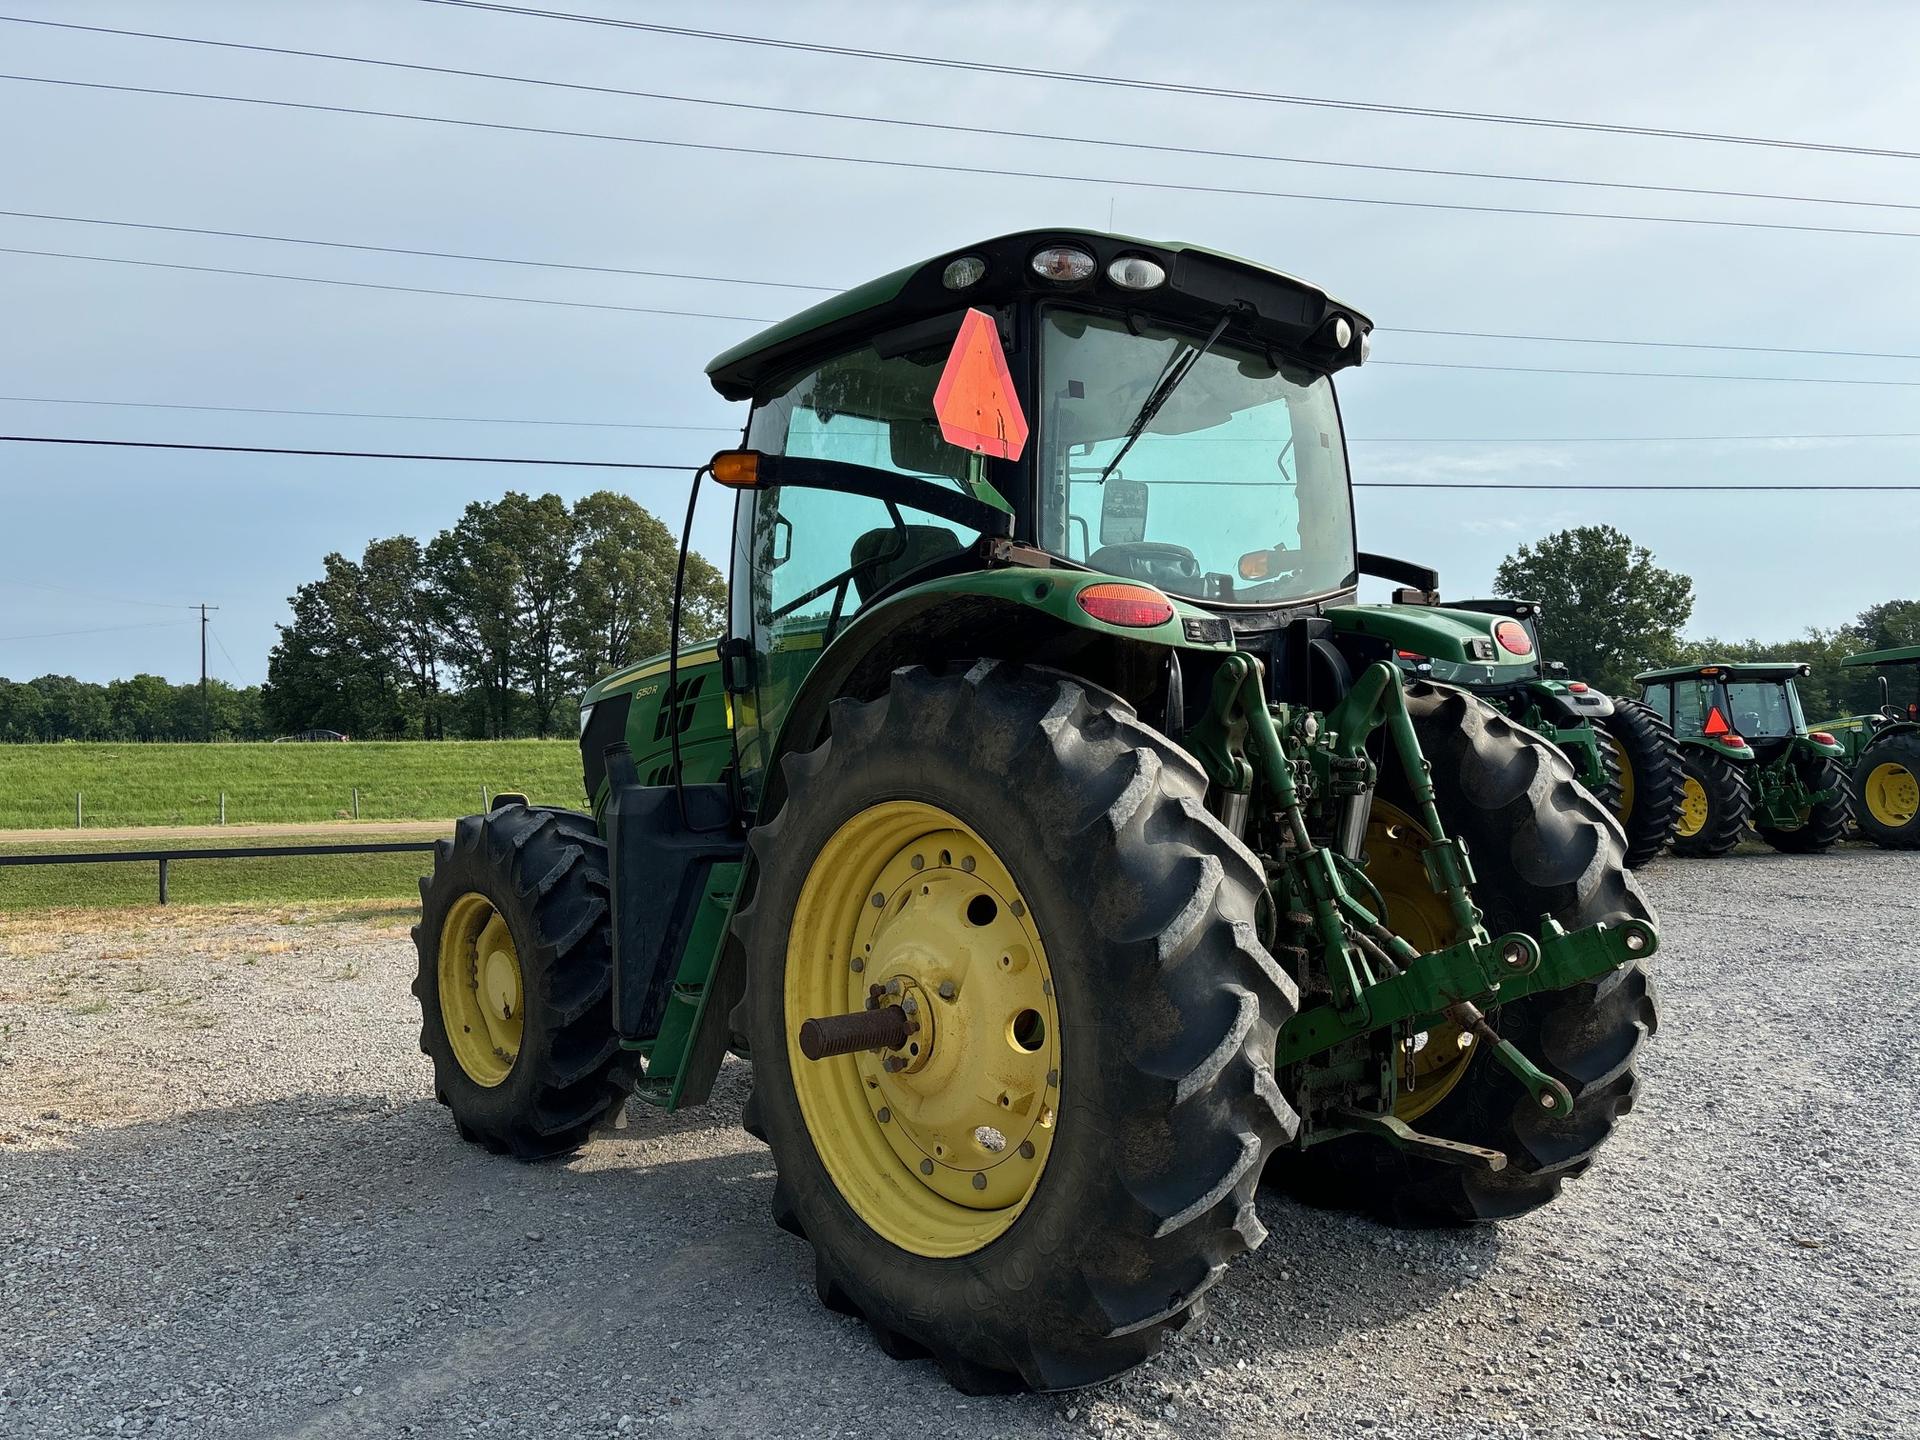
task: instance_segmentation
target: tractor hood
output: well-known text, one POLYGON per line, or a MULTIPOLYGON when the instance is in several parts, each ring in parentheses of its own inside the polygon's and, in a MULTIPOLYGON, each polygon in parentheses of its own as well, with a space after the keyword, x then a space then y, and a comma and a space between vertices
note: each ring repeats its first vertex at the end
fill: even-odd
POLYGON ((766 382, 812 356, 830 353, 878 330, 956 315, 967 307, 993 307, 1024 299, 1076 299, 1138 310, 1164 321, 1206 328, 1230 305, 1241 309, 1232 333, 1283 352, 1290 358, 1326 373, 1360 363, 1372 321, 1313 285, 1258 263, 1183 242, 1151 241, 1087 230, 1026 230, 953 250, 868 282, 809 308, 720 354, 706 369, 714 388, 727 400, 749 399, 766 382), (1050 278, 1035 267, 1043 253, 1054 255, 1050 278), (1340 319, 1346 320, 1346 344, 1337 343, 1340 319))

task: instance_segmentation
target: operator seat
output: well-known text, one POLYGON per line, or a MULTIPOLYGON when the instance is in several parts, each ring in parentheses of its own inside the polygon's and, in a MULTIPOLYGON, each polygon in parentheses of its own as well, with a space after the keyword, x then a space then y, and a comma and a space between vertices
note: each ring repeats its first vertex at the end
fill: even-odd
POLYGON ((862 605, 903 577, 937 561, 959 553, 963 547, 957 535, 942 526, 910 524, 903 527, 883 527, 864 532, 854 540, 850 555, 854 588, 862 605))

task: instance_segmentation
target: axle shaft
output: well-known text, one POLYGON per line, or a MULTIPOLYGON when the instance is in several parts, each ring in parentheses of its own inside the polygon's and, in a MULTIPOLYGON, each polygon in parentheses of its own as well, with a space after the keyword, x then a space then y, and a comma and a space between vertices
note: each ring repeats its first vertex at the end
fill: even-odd
POLYGON ((809 1060, 818 1060, 865 1050, 896 1049, 905 1045, 914 1027, 902 1007, 897 1004, 877 1009, 805 1020, 800 1027, 799 1044, 802 1054, 809 1060))

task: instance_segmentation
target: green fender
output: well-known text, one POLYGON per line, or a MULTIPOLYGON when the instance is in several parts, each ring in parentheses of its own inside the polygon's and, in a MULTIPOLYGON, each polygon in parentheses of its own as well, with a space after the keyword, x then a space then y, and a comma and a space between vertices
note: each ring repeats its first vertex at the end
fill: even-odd
MULTIPOLYGON (((1504 649, 1494 639, 1494 629, 1504 617, 1423 605, 1353 605, 1329 607, 1324 613, 1338 634, 1379 640, 1395 648, 1438 660, 1486 665, 1511 672, 1516 680, 1530 673, 1537 662, 1536 655, 1516 656, 1504 649)), ((1490 683, 1502 683, 1497 676, 1490 683)))

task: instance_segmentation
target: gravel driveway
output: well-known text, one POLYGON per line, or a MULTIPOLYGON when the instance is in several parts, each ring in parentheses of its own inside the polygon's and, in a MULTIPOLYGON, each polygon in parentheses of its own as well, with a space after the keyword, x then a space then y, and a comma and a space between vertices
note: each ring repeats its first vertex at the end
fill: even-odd
POLYGON ((1663 1031, 1649 1055, 1642 1101, 1595 1171, 1545 1212, 1496 1230, 1411 1235, 1266 1199, 1267 1246, 1229 1271, 1203 1321, 1161 1358, 1106 1389, 1059 1398, 965 1399, 926 1366, 885 1360, 856 1325, 817 1306, 806 1247, 770 1225, 768 1155, 736 1127, 745 1070, 731 1064, 709 1108, 671 1118, 643 1110, 567 1164, 524 1167, 465 1147, 428 1093, 408 988, 413 963, 402 912, 98 914, 0 921, 0 1433, 9 1436, 862 1436, 1123 1434, 1185 1436, 1910 1436, 1920 1432, 1920 946, 1920 868, 1912 857, 1850 847, 1829 857, 1662 861, 1647 876, 1664 916, 1663 1031))

